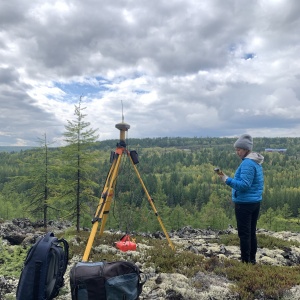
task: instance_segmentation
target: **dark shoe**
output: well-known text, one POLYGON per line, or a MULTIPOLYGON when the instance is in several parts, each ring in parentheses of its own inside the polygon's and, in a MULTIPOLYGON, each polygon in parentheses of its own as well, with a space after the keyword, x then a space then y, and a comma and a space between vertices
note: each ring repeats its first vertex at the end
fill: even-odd
POLYGON ((257 263, 256 260, 252 260, 249 262, 253 265, 255 265, 257 263))

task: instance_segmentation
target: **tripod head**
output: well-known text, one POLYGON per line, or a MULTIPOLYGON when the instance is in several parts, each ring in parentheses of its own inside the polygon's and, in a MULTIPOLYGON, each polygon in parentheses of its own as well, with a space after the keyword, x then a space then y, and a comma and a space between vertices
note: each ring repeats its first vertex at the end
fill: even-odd
POLYGON ((115 125, 116 128, 120 130, 120 141, 121 142, 117 143, 117 147, 121 147, 126 148, 125 136, 126 130, 127 132, 130 127, 130 125, 126 123, 122 122, 123 123, 119 123, 115 125))

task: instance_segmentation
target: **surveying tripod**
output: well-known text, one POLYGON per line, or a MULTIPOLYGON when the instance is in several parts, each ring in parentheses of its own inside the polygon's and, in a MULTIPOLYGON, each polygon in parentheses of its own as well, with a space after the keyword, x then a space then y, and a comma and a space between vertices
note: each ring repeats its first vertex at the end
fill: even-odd
POLYGON ((105 185, 102 193, 100 199, 94 218, 92 220, 93 225, 90 234, 84 254, 82 259, 83 263, 88 261, 89 256, 95 237, 99 223, 101 224, 100 229, 100 236, 103 234, 108 215, 113 198, 120 165, 123 153, 129 157, 135 171, 144 191, 151 206, 165 235, 170 247, 174 250, 174 246, 170 238, 156 209, 152 199, 148 192, 146 187, 142 179, 136 166, 138 162, 137 158, 136 151, 130 151, 130 152, 126 149, 125 136, 126 131, 130 128, 129 124, 123 122, 123 119, 122 122, 115 125, 116 128, 120 130, 120 141, 117 145, 115 152, 111 156, 111 161, 112 163, 106 179, 105 185))

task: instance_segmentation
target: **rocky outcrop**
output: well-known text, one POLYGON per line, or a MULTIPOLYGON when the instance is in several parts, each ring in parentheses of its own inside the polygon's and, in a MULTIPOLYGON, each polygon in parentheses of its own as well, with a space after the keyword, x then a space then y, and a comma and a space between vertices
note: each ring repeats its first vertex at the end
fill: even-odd
MULTIPOLYGON (((238 246, 226 246, 211 242, 212 240, 216 240, 221 235, 233 233, 233 234, 237 234, 237 230, 231 227, 223 231, 219 231, 196 229, 187 226, 171 234, 172 241, 183 246, 185 250, 204 255, 206 257, 216 256, 220 258, 240 259, 240 251, 238 246)), ((279 249, 272 249, 260 248, 258 244, 257 258, 257 262, 266 265, 289 266, 299 265, 300 261, 300 248, 296 247, 287 247, 283 250, 279 249)), ((262 229, 258 229, 257 233, 272 236, 284 240, 300 242, 300 233, 285 232, 273 232, 262 229)))
MULTIPOLYGON (((44 228, 43 223, 39 221, 37 222, 32 222, 28 219, 24 218, 25 219, 14 219, 10 222, 5 222, 0 224, 0 238, 12 245, 33 244, 36 240, 36 238, 40 236, 45 232, 44 228)), ((56 233, 61 232, 71 226, 71 222, 65 222, 67 221, 61 222, 49 221, 47 225, 47 231, 55 231, 56 233)))
MULTIPOLYGON (((231 300, 240 299, 239 296, 233 293, 230 288, 234 283, 223 277, 215 275, 210 275, 200 272, 196 274, 193 278, 188 278, 181 274, 177 274, 155 273, 154 269, 146 266, 143 260, 143 251, 149 246, 142 244, 138 244, 137 251, 118 252, 119 259, 130 260, 134 257, 144 274, 151 274, 143 287, 143 291, 140 297, 141 300, 152 300, 156 299, 163 300, 167 299, 178 300, 207 300, 211 299, 218 300, 231 300)), ((237 233, 235 229, 231 227, 223 231, 196 229, 188 226, 170 233, 170 237, 175 245, 181 246, 178 248, 208 257, 216 256, 220 259, 228 258, 233 259, 239 259, 239 247, 235 246, 228 246, 220 245, 214 241, 224 234, 237 233)), ((32 245, 40 235, 44 234, 43 228, 41 223, 33 223, 26 219, 19 219, 0 224, 0 243, 8 245, 32 245)), ((300 249, 297 247, 288 247, 283 250, 259 248, 257 258, 258 264, 294 266, 299 264, 300 260, 300 249)), ((0 299, 10 299, 14 298, 18 282, 18 278, 8 278, 0 275, 0 299)), ((76 262, 80 261, 80 257, 71 257, 68 268, 65 274, 65 285, 61 290, 60 295, 55 299, 62 300, 71 300, 69 284, 69 273, 71 268, 76 262)), ((294 240, 300 242, 300 234, 288 232, 272 232, 265 230, 257 230, 261 233, 285 240, 294 240)), ((72 225, 69 223, 50 222, 48 230, 56 233, 62 231, 72 225)), ((94 248, 93 251, 101 253, 106 252, 116 253, 119 251, 115 247, 106 245, 101 245, 94 248)), ((296 286, 286 294, 285 300, 292 299, 300 299, 300 287, 296 286)), ((145 234, 143 235, 154 238, 164 238, 160 231, 151 235, 145 234)), ((70 246, 82 243, 75 238, 69 241, 70 246)), ((83 249, 86 245, 82 245, 83 249)))

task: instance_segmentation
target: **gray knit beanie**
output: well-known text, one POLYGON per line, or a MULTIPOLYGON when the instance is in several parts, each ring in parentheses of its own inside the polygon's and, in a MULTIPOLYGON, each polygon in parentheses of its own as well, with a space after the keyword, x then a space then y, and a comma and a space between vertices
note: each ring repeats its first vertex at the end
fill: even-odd
POLYGON ((236 148, 239 148, 252 151, 253 145, 253 141, 252 137, 248 134, 242 134, 234 144, 235 149, 236 148))

